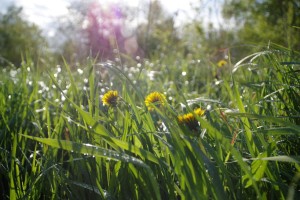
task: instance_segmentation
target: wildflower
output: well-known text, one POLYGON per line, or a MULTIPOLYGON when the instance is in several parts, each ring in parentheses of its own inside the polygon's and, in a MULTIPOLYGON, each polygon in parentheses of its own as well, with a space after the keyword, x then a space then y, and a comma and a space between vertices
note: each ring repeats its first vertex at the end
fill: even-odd
POLYGON ((197 115, 201 117, 202 116, 205 114, 205 110, 201 109, 202 108, 198 108, 194 110, 194 113, 197 115))
POLYGON ((178 120, 179 124, 185 125, 186 126, 191 130, 197 130, 197 129, 199 126, 198 122, 193 113, 189 113, 182 115, 178 116, 178 120))
POLYGON ((150 111, 154 110, 154 106, 159 106, 157 107, 164 106, 166 102, 166 98, 164 94, 157 92, 153 92, 149 94, 145 99, 145 103, 149 111, 150 109, 150 111))
POLYGON ((224 67, 227 63, 228 62, 224 60, 220 60, 217 64, 218 67, 220 68, 224 67))
POLYGON ((205 111, 200 108, 196 108, 193 113, 191 112, 183 115, 179 115, 178 118, 179 125, 180 124, 182 124, 186 126, 191 130, 196 130, 200 127, 199 124, 198 119, 197 121, 196 116, 198 116, 200 117, 204 115, 205 111))
POLYGON ((110 90, 106 93, 105 93, 102 99, 103 105, 114 107, 117 105, 118 99, 118 91, 110 90))

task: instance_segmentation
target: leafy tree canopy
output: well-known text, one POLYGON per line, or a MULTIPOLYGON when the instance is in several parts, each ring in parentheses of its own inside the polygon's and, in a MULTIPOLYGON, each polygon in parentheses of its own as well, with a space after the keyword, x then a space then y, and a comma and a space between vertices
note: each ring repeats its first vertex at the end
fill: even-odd
POLYGON ((295 50, 300 50, 300 33, 299 29, 300 25, 300 2, 297 0, 284 0, 280 1, 274 0, 246 0, 242 1, 236 0, 225 0, 223 8, 223 16, 227 18, 235 18, 238 29, 237 36, 240 42, 246 42, 263 43, 265 44, 269 41, 288 47, 295 50))
POLYGON ((37 26, 26 21, 22 15, 22 8, 18 8, 14 6, 10 6, 5 14, 0 14, 0 65, 5 66, 8 64, 13 64, 19 66, 22 61, 22 55, 27 52, 32 57, 37 58, 42 47, 47 46, 46 41, 42 35, 41 32, 37 26))

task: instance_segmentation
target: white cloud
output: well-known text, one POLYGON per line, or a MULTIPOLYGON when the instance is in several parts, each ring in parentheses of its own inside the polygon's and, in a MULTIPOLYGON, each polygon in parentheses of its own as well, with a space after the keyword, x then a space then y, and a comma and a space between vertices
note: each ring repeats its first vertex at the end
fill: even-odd
POLYGON ((48 24, 52 22, 57 17, 65 15, 69 12, 67 8, 69 4, 67 1, 57 0, 46 1, 34 0, 14 0, 16 1, 16 5, 21 6, 23 7, 23 11, 28 20, 36 24, 42 28, 46 28, 48 24))
MULTIPOLYGON (((44 34, 49 38, 53 37, 55 35, 58 23, 55 22, 59 19, 59 17, 68 15, 69 11, 68 8, 72 3, 76 2, 80 2, 80 0, 0 0, 1 2, 0 12, 5 9, 10 5, 14 3, 17 6, 23 7, 23 12, 27 20, 36 24, 43 30, 44 34)), ((222 20, 220 15, 221 3, 224 0, 207 0, 203 1, 197 0, 180 0, 176 1, 172 0, 158 0, 170 14, 178 14, 174 16, 175 22, 175 26, 178 27, 183 23, 189 22, 191 20, 196 16, 201 18, 204 25, 210 23, 214 24, 215 27, 219 27, 218 26, 222 20), (199 12, 195 12, 195 7, 199 7, 199 12)), ((133 27, 139 23, 145 20, 145 16, 143 12, 147 11, 147 8, 142 8, 147 2, 155 0, 97 0, 103 4, 112 3, 119 3, 119 5, 126 4, 137 9, 137 16, 132 22, 133 27)))

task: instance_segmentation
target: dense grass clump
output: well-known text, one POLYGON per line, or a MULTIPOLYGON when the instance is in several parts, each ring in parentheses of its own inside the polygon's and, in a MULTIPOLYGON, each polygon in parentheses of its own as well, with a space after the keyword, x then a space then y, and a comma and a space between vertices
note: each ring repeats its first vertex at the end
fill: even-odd
POLYGON ((24 63, 20 69, 6 68, 1 70, 0 111, 1 199, 181 199, 292 199, 300 196, 300 158, 299 154, 300 130, 300 54, 282 49, 268 49, 249 56, 236 63, 225 60, 220 63, 211 63, 204 60, 158 61, 152 62, 147 60, 121 66, 117 63, 95 63, 91 61, 84 65, 72 70, 68 64, 44 71, 35 68, 30 61, 24 63))

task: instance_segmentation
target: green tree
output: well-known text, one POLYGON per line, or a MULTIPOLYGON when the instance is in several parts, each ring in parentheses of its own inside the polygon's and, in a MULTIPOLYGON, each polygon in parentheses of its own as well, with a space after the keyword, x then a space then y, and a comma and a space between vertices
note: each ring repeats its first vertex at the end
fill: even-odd
POLYGON ((173 16, 169 15, 164 9, 159 1, 150 1, 148 7, 147 22, 139 24, 137 28, 137 35, 139 47, 142 49, 146 57, 156 56, 162 54, 171 54, 178 51, 180 49, 182 49, 182 45, 180 39, 174 26, 174 21, 173 16))
POLYGON ((246 0, 242 1, 238 0, 225 0, 223 7, 223 16, 227 18, 234 18, 238 29, 237 34, 238 41, 242 43, 249 42, 257 44, 267 44, 270 40, 270 42, 282 45, 290 48, 294 50, 300 50, 300 30, 298 29, 300 26, 300 4, 299 0, 246 0))
POLYGON ((9 63, 14 65, 19 66, 22 61, 22 56, 25 53, 29 53, 31 57, 33 57, 36 61, 40 53, 42 48, 47 46, 46 40, 42 36, 41 31, 36 25, 32 24, 25 20, 22 16, 22 8, 18 8, 14 6, 10 6, 5 14, 0 14, 0 65, 3 66, 7 65, 9 63))

